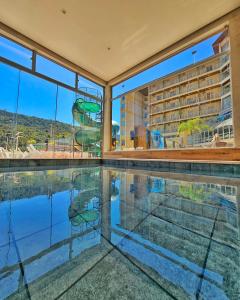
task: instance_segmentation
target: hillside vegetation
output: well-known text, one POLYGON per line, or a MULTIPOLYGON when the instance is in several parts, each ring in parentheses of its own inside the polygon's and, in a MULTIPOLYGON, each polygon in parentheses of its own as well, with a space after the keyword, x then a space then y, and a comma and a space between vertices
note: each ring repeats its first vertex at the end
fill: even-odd
POLYGON ((17 115, 13 113, 2 110, 0 110, 0 146, 4 146, 6 143, 6 134, 9 133, 14 135, 17 132, 22 132, 21 137, 22 136, 19 140, 19 147, 25 148, 27 144, 41 143, 45 143, 46 139, 50 139, 53 131, 55 138, 68 137, 72 135, 73 131, 73 127, 69 124, 52 120, 24 115, 20 114, 17 115))

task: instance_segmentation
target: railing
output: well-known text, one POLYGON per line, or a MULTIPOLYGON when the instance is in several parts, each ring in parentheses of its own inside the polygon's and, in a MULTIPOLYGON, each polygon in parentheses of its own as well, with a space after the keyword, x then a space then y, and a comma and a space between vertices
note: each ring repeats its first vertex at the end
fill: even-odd
POLYGON ((154 104, 161 100, 169 99, 169 98, 177 96, 181 96, 186 93, 194 91, 198 91, 198 89, 204 88, 222 82, 219 79, 217 80, 205 81, 196 86, 189 88, 190 87, 185 87, 181 88, 179 92, 174 93, 174 95, 170 95, 170 93, 166 93, 156 96, 156 100, 151 102, 154 104))
POLYGON ((222 92, 222 96, 230 92, 231 90, 230 86, 226 87, 223 87, 222 92))
POLYGON ((221 74, 221 80, 223 80, 228 77, 230 76, 230 72, 231 71, 227 70, 221 74))
POLYGON ((199 99, 197 98, 189 98, 182 100, 181 105, 181 106, 185 106, 195 104, 199 102, 199 99))
POLYGON ((226 125, 224 126, 211 131, 205 131, 200 134, 199 134, 192 136, 192 142, 195 144, 202 144, 211 142, 213 138, 214 134, 218 134, 220 139, 226 140, 227 139, 232 139, 233 137, 233 126, 231 125, 226 125))
POLYGON ((211 108, 210 108, 206 110, 201 111, 200 114, 202 116, 206 115, 211 114, 219 113, 220 109, 217 109, 213 107, 211 108))
POLYGON ((199 116, 199 112, 197 110, 196 112, 192 112, 184 113, 181 115, 181 119, 186 119, 193 118, 199 116))
POLYGON ((165 109, 172 109, 180 107, 180 103, 167 103, 165 107, 165 109))
POLYGON ((164 81, 164 80, 157 84, 156 82, 154 85, 150 86, 150 93, 158 90, 164 88, 166 88, 175 84, 177 84, 187 80, 198 76, 203 74, 208 73, 220 68, 223 65, 227 62, 229 61, 229 55, 224 55, 226 56, 220 57, 219 63, 216 63, 212 65, 207 66, 203 66, 197 69, 195 72, 187 73, 181 76, 181 74, 177 76, 174 80, 164 81))
POLYGON ((211 93, 211 96, 207 96, 206 94, 202 96, 203 95, 200 95, 199 100, 199 102, 207 101, 209 100, 216 99, 220 98, 220 94, 218 93, 211 93))
POLYGON ((164 131, 165 134, 172 133, 176 133, 178 131, 178 127, 173 127, 169 128, 166 128, 164 131))

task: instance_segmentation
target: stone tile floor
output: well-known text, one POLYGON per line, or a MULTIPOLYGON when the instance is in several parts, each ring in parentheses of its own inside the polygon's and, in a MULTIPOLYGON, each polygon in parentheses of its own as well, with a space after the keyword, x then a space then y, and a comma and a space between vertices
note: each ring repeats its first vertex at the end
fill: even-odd
POLYGON ((80 169, 46 170, 26 172, 8 172, 0 175, 0 193, 2 197, 0 204, 0 299, 161 299, 239 299, 240 292, 239 233, 239 182, 225 179, 199 177, 199 181, 191 181, 191 177, 184 177, 180 180, 146 173, 120 170, 98 167, 90 167, 80 169))

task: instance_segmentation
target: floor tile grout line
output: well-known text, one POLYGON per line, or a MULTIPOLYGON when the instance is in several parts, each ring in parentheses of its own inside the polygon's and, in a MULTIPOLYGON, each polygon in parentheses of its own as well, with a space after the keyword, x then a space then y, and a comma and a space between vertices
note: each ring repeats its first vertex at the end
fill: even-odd
POLYGON ((56 297, 53 299, 55 300, 59 299, 75 285, 82 279, 91 271, 106 257, 115 249, 113 248, 111 249, 105 254, 93 265, 77 279, 66 289, 56 297))
MULTIPOLYGON (((153 216, 161 220, 174 225, 192 233, 198 235, 202 237, 202 238, 209 239, 209 236, 206 236, 198 232, 194 231, 176 223, 169 220, 167 220, 155 214, 153 214, 153 211, 162 206, 164 206, 161 204, 157 205, 157 207, 153 209, 150 213, 143 209, 137 207, 131 206, 131 205, 127 203, 123 200, 126 204, 126 205, 131 207, 134 208, 139 209, 137 210, 141 211, 145 213, 148 213, 153 216)), ((223 243, 213 238, 212 239, 212 240, 220 245, 228 247, 235 250, 235 248, 231 245, 223 243)), ((219 212, 219 208, 217 208, 217 212, 219 212)), ((213 221, 214 223, 214 220, 213 221)))
MULTIPOLYGON (((178 299, 176 298, 172 295, 164 288, 153 278, 143 269, 139 266, 133 261, 122 251, 115 245, 105 237, 101 234, 101 235, 107 242, 111 244, 111 246, 123 256, 132 264, 138 269, 147 277, 157 285, 162 290, 166 293, 172 298, 176 300, 178 299)), ((123 239, 124 239, 130 236, 127 235, 122 238, 123 239)))
MULTIPOLYGON (((101 233, 100 234, 116 251, 117 251, 122 255, 132 264, 137 268, 143 273, 152 281, 162 290, 166 293, 173 299, 178 300, 172 295, 164 288, 153 278, 145 271, 141 268, 134 262, 122 251, 115 245, 109 240, 101 233)), ((133 229, 129 230, 130 232, 134 232, 135 229, 149 217, 151 213, 147 213, 147 215, 136 225, 135 225, 133 229)), ((130 238, 130 237, 127 233, 122 239, 126 238, 130 238)), ((96 230, 94 226, 92 227, 96 230)), ((84 217, 82 217, 85 221, 84 217)), ((157 209, 156 207, 154 210, 157 209)))
MULTIPOLYGON (((51 229, 51 227, 55 227, 56 225, 60 225, 60 224, 68 222, 67 220, 63 221, 60 221, 56 223, 55 223, 51 226, 49 226, 35 232, 20 238, 15 241, 18 242, 24 240, 26 237, 26 239, 34 235, 42 232, 46 230, 51 229)), ((0 244, 0 248, 2 248, 7 246, 10 245, 6 243, 1 245, 0 244)))
MULTIPOLYGON (((202 273, 198 272, 197 272, 193 270, 189 269, 189 267, 185 265, 180 262, 177 261, 172 258, 165 255, 166 254, 161 253, 161 256, 166 259, 169 260, 175 264, 181 267, 185 267, 185 268, 193 273, 197 276, 198 276, 202 273)), ((152 250, 156 253, 158 254, 158 253, 154 251, 154 249, 153 249, 147 245, 141 244, 139 241, 135 240, 133 241, 139 245, 146 247, 146 249, 151 250, 152 250)), ((124 237, 122 239, 128 238, 129 237, 130 242, 131 241, 133 240, 131 236, 122 236, 124 237)), ((201 267, 200 267, 201 269, 203 268, 201 267)))
MULTIPOLYGON (((183 226, 169 220, 164 219, 161 217, 153 213, 156 209, 161 207, 164 205, 160 204, 156 205, 157 207, 152 210, 150 211, 152 212, 147 212, 147 211, 140 208, 135 207, 130 205, 125 202, 127 206, 128 206, 138 209, 138 210, 148 214, 157 218, 161 220, 174 225, 181 228, 186 230, 192 233, 200 236, 204 238, 209 239, 209 237, 197 232, 191 230, 183 226)), ((215 241, 223 245, 225 244, 220 243, 221 242, 215 241)))
POLYGON ((210 238, 209 244, 207 250, 205 259, 203 264, 203 268, 202 268, 203 270, 201 275, 200 276, 201 279, 200 280, 198 288, 197 287, 196 298, 197 300, 199 299, 202 287, 202 285, 206 268, 211 246, 213 240, 212 239, 215 229, 215 227, 219 212, 219 208, 216 214, 214 222, 211 233, 210 238))
MULTIPOLYGON (((78 238, 82 236, 82 232, 78 233, 80 234, 74 234, 69 237, 69 238, 62 240, 59 242, 55 243, 48 248, 46 248, 42 251, 33 256, 30 257, 30 259, 26 259, 24 262, 24 264, 28 264, 35 260, 35 259, 39 259, 39 257, 42 257, 43 253, 49 253, 50 249, 51 251, 56 249, 56 246, 61 245, 65 245, 65 242, 73 240, 74 238, 78 238)), ((12 269, 12 267, 14 267, 20 263, 17 262, 12 266, 7 269, 12 269)), ((87 229, 83 232, 86 233, 90 233, 89 229, 87 229)), ((90 228, 91 230, 93 229, 91 228, 90 228)), ((13 242, 12 243, 13 245, 13 242)), ((14 271, 14 268, 13 269, 14 271)))
POLYGON ((15 236, 12 229, 11 232, 11 233, 13 241, 14 246, 17 254, 19 267, 20 269, 21 275, 23 276, 24 282, 24 287, 26 290, 27 295, 30 300, 31 300, 31 295, 29 289, 29 288, 26 277, 25 278, 25 273, 24 266, 22 262, 19 250, 15 239, 15 236))
POLYGON ((151 213, 152 216, 161 220, 165 222, 169 223, 185 230, 194 234, 201 236, 203 238, 209 239, 209 236, 206 236, 198 232, 196 232, 190 229, 169 220, 167 220, 153 213, 151 213))

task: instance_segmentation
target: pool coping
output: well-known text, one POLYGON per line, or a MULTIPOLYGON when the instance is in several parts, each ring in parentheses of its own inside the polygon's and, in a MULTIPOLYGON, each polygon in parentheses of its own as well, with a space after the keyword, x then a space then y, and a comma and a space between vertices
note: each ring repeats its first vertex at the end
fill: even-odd
POLYGON ((191 173, 193 172, 204 175, 218 176, 233 177, 240 177, 240 162, 232 161, 210 161, 188 160, 185 161, 181 160, 159 159, 129 159, 125 158, 117 159, 112 159, 108 158, 102 160, 102 165, 111 167, 109 166, 124 168, 137 168, 147 170, 157 171, 172 172, 186 172, 191 173))
POLYGON ((87 158, 85 159, 0 159, 0 171, 5 171, 6 169, 25 168, 35 168, 48 167, 59 168, 63 167, 65 168, 87 166, 101 166, 99 165, 126 168, 136 168, 155 171, 178 172, 197 172, 204 173, 208 175, 217 175, 235 177, 240 177, 240 161, 232 161, 192 160, 163 159, 144 159, 120 158, 116 159, 108 158, 103 159, 101 158, 87 158))
POLYGON ((101 163, 101 159, 97 158, 87 158, 85 159, 0 159, 0 172, 2 169, 13 168, 27 168, 46 167, 72 167, 85 166, 100 165, 101 163))

